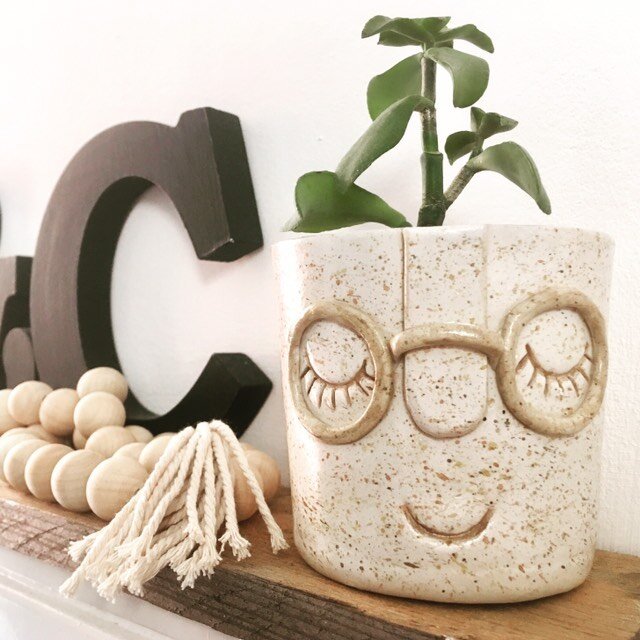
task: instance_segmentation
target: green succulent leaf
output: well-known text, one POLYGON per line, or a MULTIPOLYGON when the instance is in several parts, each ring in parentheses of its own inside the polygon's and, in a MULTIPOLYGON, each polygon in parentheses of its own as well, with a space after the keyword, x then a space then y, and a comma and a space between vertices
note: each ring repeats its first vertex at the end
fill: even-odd
POLYGON ((367 101, 370 118, 374 119, 390 105, 407 96, 419 94, 421 89, 421 61, 422 54, 416 54, 404 59, 382 74, 373 77, 369 83, 367 91, 367 101))
POLYGON ((361 35, 362 38, 366 38, 379 33, 387 27, 392 20, 392 19, 386 16, 380 15, 376 15, 368 20, 363 28, 361 35))
POLYGON ((515 120, 494 112, 489 112, 484 117, 478 131, 478 135, 485 139, 497 134, 509 131, 515 128, 519 123, 515 120))
POLYGON ((422 43, 419 43, 412 39, 398 33, 391 31, 386 31, 379 34, 378 45, 395 47, 410 46, 422 46, 422 43))
POLYGON ((313 233, 356 225, 368 222, 375 222, 391 227, 406 227, 410 225, 403 215, 391 207, 383 200, 374 194, 354 184, 350 185, 345 189, 336 175, 328 171, 306 173, 298 180, 295 191, 296 204, 299 215, 285 226, 285 230, 290 231, 313 233))
POLYGON ((336 173, 341 182, 346 186, 354 182, 360 174, 366 170, 376 159, 397 145, 405 133, 410 118, 413 111, 434 105, 431 101, 419 95, 414 95, 403 98, 386 108, 371 124, 365 132, 356 142, 343 158, 336 169, 336 173))
POLYGON ((479 107, 473 106, 470 111, 470 119, 471 131, 477 132, 482 122, 483 117, 486 115, 486 112, 479 107))
POLYGON ((518 186, 533 198, 543 212, 547 214, 551 214, 551 205, 547 194, 543 186, 538 170, 531 156, 520 146, 513 142, 506 142, 488 148, 468 162, 468 167, 475 171, 483 171, 487 170, 499 173, 518 186))
POLYGON ((481 150, 483 141, 494 135, 511 130, 517 126, 517 121, 493 112, 487 113, 477 107, 471 107, 471 131, 457 131, 448 137, 445 146, 445 151, 451 165, 452 163, 476 149, 481 150))
POLYGON ((430 46, 435 43, 435 39, 432 33, 430 32, 421 24, 419 19, 400 18, 391 18, 379 15, 370 19, 365 25, 362 32, 362 38, 365 38, 384 33, 391 32, 400 35, 407 44, 419 45, 424 44, 430 46))
POLYGON ((518 125, 517 121, 502 115, 495 112, 490 112, 486 113, 476 107, 472 107, 471 112, 471 124, 472 130, 477 132, 480 137, 484 140, 494 135, 512 130, 518 125))
POLYGON ((410 19, 404 18, 389 18, 385 16, 376 16, 367 22, 362 33, 363 38, 378 34, 378 44, 397 47, 423 45, 431 46, 435 44, 437 35, 449 23, 450 17, 437 17, 410 19))
POLYGON ((484 93, 487 87, 489 78, 489 66, 484 59, 447 47, 432 47, 425 52, 428 57, 445 68, 451 76, 453 81, 453 104, 457 107, 468 107, 475 103, 484 93))
POLYGON ((494 47, 491 38, 486 34, 478 29, 475 25, 469 24, 451 29, 444 30, 437 34, 436 41, 438 45, 458 39, 466 41, 490 53, 494 53, 494 47))
POLYGON ((475 132, 463 130, 451 134, 448 137, 445 144, 445 151, 451 165, 457 160, 473 151, 478 141, 478 136, 475 132))
POLYGON ((447 17, 432 17, 417 19, 416 20, 422 27, 431 33, 435 35, 439 33, 443 29, 444 29, 451 19, 448 15, 447 17))

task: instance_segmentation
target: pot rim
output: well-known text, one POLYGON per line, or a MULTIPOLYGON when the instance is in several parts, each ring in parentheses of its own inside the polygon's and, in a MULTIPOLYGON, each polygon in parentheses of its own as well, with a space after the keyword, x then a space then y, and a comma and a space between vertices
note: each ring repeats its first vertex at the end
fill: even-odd
POLYGON ((445 226, 423 227, 413 227, 366 229, 361 229, 356 226, 314 233, 301 233, 294 237, 285 238, 276 242, 272 245, 272 250, 276 250, 279 246, 313 240, 325 240, 336 235, 356 237, 374 236, 393 233, 403 233, 407 231, 428 234, 443 234, 481 229, 510 229, 529 230, 533 233, 542 231, 553 232, 578 232, 583 235, 591 235, 607 241, 610 245, 614 246, 614 238, 608 233, 597 229, 571 226, 524 224, 454 224, 445 226))

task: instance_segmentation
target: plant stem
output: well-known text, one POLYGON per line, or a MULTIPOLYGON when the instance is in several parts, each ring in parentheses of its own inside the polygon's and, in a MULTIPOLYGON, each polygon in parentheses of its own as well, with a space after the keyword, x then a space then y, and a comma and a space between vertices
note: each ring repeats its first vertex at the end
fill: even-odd
POLYGON ((422 197, 422 203, 418 218, 418 226, 437 226, 442 224, 446 211, 446 206, 443 191, 443 157, 438 148, 438 136, 435 104, 436 96, 436 63, 423 55, 421 60, 422 82, 421 95, 431 101, 432 106, 425 108, 421 113, 423 152, 421 157, 423 192, 422 197))
POLYGON ((453 180, 444 195, 446 208, 448 208, 457 198, 475 174, 475 171, 465 164, 453 180))

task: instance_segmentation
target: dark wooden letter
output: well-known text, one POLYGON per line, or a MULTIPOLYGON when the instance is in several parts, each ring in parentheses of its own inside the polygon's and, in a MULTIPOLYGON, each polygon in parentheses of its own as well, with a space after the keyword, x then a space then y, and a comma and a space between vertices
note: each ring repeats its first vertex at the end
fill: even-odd
POLYGON ((2 365, 0 369, 0 388, 13 387, 28 378, 30 373, 33 379, 35 372, 35 364, 29 342, 29 290, 32 261, 30 257, 13 256, 0 259, 0 342, 3 352, 2 365), (10 339, 11 347, 7 344, 7 336, 15 329, 19 332, 15 334, 27 339, 19 340, 10 339))
MULTIPOLYGON (((185 225, 199 259, 231 262, 262 246, 262 236, 241 128, 237 116, 207 107, 184 113, 175 128, 152 122, 128 122, 102 132, 83 147, 71 161, 55 187, 42 224, 33 265, 30 304, 33 345, 40 379, 55 387, 74 386, 82 373, 95 366, 111 366, 120 369, 111 323, 110 290, 112 268, 117 242, 126 218, 138 197, 153 184, 168 194, 185 225)), ((256 415, 271 390, 271 383, 251 359, 242 354, 214 354, 191 390, 173 410, 161 416, 151 413, 131 394, 127 402, 128 420, 150 427, 153 431, 180 427, 197 420, 222 418, 241 434, 256 415)))

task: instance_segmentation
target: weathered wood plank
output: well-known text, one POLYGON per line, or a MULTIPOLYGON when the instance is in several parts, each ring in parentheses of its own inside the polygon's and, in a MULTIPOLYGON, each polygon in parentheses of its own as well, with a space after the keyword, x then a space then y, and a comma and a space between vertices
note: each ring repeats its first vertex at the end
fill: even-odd
MULTIPOLYGON (((329 639, 338 640, 525 640, 640 639, 640 558, 599 551, 593 573, 584 585, 570 593, 529 603, 513 605, 471 606, 434 604, 381 596, 358 591, 338 584, 321 576, 305 565, 294 548, 275 557, 271 554, 263 524, 255 517, 244 525, 244 532, 253 542, 251 559, 240 563, 226 561, 211 580, 200 579, 193 590, 182 591, 167 570, 150 583, 144 599, 163 608, 240 638, 255 640, 329 639)), ((43 503, 4 487, 0 487, 0 544, 56 565, 70 568, 72 564, 66 553, 68 542, 98 528, 102 523, 92 516, 73 514, 55 505, 43 503)), ((293 540, 289 494, 283 493, 275 502, 274 511, 288 539, 293 540)))

